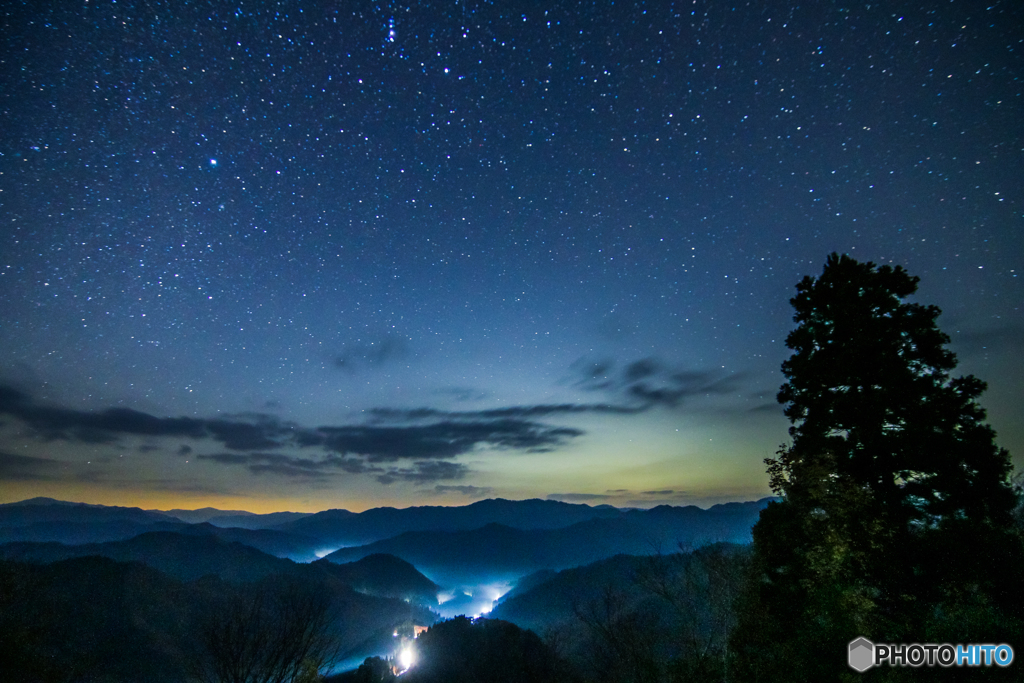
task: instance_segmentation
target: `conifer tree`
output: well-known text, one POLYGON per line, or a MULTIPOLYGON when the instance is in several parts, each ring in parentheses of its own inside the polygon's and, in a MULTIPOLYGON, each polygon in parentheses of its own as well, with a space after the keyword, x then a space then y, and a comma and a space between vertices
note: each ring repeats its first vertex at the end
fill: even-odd
POLYGON ((1020 599, 1020 544, 1010 521, 1016 497, 1009 484, 1009 453, 995 445, 995 435, 977 401, 986 384, 972 376, 952 377, 957 362, 936 322, 939 308, 903 301, 917 290, 918 279, 899 267, 880 266, 832 253, 820 278, 804 277, 792 301, 797 325, 785 342, 795 352, 781 367, 787 380, 777 396, 791 422, 792 443, 766 461, 772 487, 782 500, 767 507, 754 530, 754 559, 733 639, 740 675, 755 680, 833 680, 847 676, 845 644, 861 635, 880 642, 980 642, 981 636, 1006 640, 1019 615, 999 603, 1020 599))

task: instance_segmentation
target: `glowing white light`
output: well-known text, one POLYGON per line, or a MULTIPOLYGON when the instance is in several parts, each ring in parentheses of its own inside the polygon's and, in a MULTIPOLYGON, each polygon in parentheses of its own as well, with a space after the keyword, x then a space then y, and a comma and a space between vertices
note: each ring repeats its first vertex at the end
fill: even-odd
POLYGON ((212 166, 217 166, 218 163, 216 159, 212 158, 209 160, 209 164, 212 166))
POLYGON ((414 654, 411 647, 406 647, 400 652, 399 659, 401 666, 405 669, 410 668, 414 662, 414 654))

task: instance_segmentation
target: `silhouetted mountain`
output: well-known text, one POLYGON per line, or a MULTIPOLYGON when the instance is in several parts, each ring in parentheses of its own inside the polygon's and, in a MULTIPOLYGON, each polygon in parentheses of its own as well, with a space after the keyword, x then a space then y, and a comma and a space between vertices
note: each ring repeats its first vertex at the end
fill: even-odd
POLYGON ((176 518, 159 512, 147 511, 136 508, 90 505, 82 503, 70 503, 47 498, 34 498, 19 502, 0 505, 0 529, 49 522, 93 523, 120 521, 142 524, 160 522, 178 522, 176 518))
POLYGON ((188 535, 212 535, 230 541, 237 541, 278 557, 291 559, 298 562, 308 562, 317 559, 316 551, 323 545, 315 539, 273 530, 230 528, 221 528, 207 523, 193 524, 177 521, 163 521, 152 523, 142 523, 124 520, 116 520, 104 522, 73 522, 65 521, 43 522, 0 529, 0 543, 23 542, 54 542, 70 545, 101 543, 126 540, 147 532, 158 531, 171 531, 188 535))
POLYGON ((194 510, 174 509, 166 511, 159 511, 191 524, 202 523, 208 523, 221 527, 231 527, 251 529, 264 529, 306 517, 313 513, 289 512, 278 512, 262 514, 239 510, 220 510, 215 508, 207 507, 194 510))
POLYGON ((733 606, 746 576, 750 545, 714 544, 691 552, 648 556, 616 556, 587 566, 564 570, 532 587, 510 592, 488 615, 549 635, 578 671, 589 672, 591 680, 725 680, 718 655, 724 647, 734 618, 733 606))
POLYGON ((19 542, 55 542, 69 544, 95 543, 124 540, 145 532, 163 528, 184 528, 186 524, 177 520, 153 522, 142 522, 127 520, 93 521, 76 521, 60 520, 39 522, 16 526, 0 527, 0 543, 19 542))
POLYGON ((139 562, 181 580, 189 581, 211 574, 233 581, 253 581, 272 573, 287 573, 295 566, 294 562, 269 555, 246 545, 221 539, 211 534, 186 534, 164 531, 144 533, 129 540, 95 544, 67 545, 56 543, 13 543, 0 545, 0 557, 10 560, 46 564, 76 557, 99 556, 123 562, 139 562))
POLYGON ((422 574, 411 564, 394 556, 385 554, 372 554, 354 562, 343 564, 337 564, 322 560, 314 564, 321 566, 358 591, 369 594, 401 599, 430 606, 436 606, 439 587, 422 574))
MULTIPOLYGON (((232 604, 229 596, 254 590, 257 598, 284 581, 280 574, 269 575, 262 584, 234 585, 212 576, 185 584, 143 564, 118 562, 102 557, 82 557, 42 566, 0 561, 0 670, 5 683, 52 681, 153 681, 157 683, 190 680, 189 665, 206 656, 202 636, 204 626, 223 617, 232 604)), ((328 572, 308 565, 297 565, 289 576, 330 601, 334 618, 330 627, 345 654, 367 656, 374 653, 361 644, 406 623, 432 623, 431 613, 402 601, 359 594, 328 572)))
POLYGON ((42 497, 38 497, 14 503, 0 505, 0 542, 19 540, 52 541, 75 543, 119 540, 142 532, 146 525, 162 522, 167 524, 184 523, 191 524, 210 523, 221 528, 267 529, 277 525, 307 517, 311 513, 283 512, 257 514, 244 511, 224 510, 209 507, 196 510, 175 509, 164 511, 69 502, 42 497), (14 529, 32 526, 31 530, 18 532, 14 529), (96 526, 94 530, 87 529, 89 525, 109 525, 105 528, 96 526), (132 534, 130 524, 136 525, 132 534), (62 531, 61 524, 67 525, 62 531))
MULTIPOLYGON (((241 543, 276 557, 289 559, 298 562, 310 562, 317 559, 316 552, 322 544, 315 539, 285 532, 267 529, 223 528, 210 523, 197 524, 169 527, 165 529, 187 535, 211 535, 226 541, 241 543)), ((154 525, 154 530, 162 530, 160 525, 154 525)))
MULTIPOLYGON (((229 541, 236 541, 276 556, 302 562, 314 561, 324 545, 316 539, 291 533, 263 528, 272 522, 304 516, 304 513, 275 513, 267 516, 246 513, 249 517, 221 517, 217 521, 250 519, 248 528, 239 528, 220 523, 188 523, 174 516, 157 511, 145 511, 140 509, 70 503, 47 498, 36 498, 0 506, 0 543, 23 542, 54 542, 71 545, 123 541, 151 531, 171 531, 191 535, 214 535, 229 541)), ((177 513, 195 513, 194 518, 220 515, 222 511, 211 508, 195 511, 171 511, 177 513)))
POLYGON ((11 503, 0 504, 0 508, 39 505, 83 506, 88 507, 106 507, 106 506, 72 502, 45 497, 40 496, 11 503))
POLYGON ((427 506, 398 509, 389 507, 372 509, 358 514, 343 510, 329 510, 280 525, 274 528, 320 538, 328 545, 344 547, 371 543, 411 531, 463 531, 475 529, 490 523, 496 523, 519 529, 551 529, 563 527, 593 518, 612 518, 623 514, 618 509, 607 506, 593 507, 586 505, 536 499, 521 501, 490 499, 459 507, 427 506))
POLYGON ((343 548, 324 558, 333 562, 348 562, 379 552, 391 554, 410 562, 429 577, 444 584, 460 584, 515 579, 542 569, 556 570, 585 565, 619 554, 646 555, 674 551, 678 548, 715 542, 749 543, 751 530, 766 500, 715 506, 708 510, 663 506, 649 510, 616 511, 616 517, 588 520, 565 528, 524 530, 493 523, 470 531, 417 531, 362 546, 343 548))
POLYGON ((379 657, 367 658, 357 670, 326 678, 327 683, 396 683, 403 680, 412 683, 570 683, 581 680, 572 668, 535 634, 510 623, 493 619, 470 619, 460 616, 434 625, 415 641, 415 665, 396 677, 389 662, 379 657))
MULTIPOLYGON (((607 506, 594 507, 542 500, 514 501, 495 499, 460 507, 377 508, 360 514, 337 510, 301 517, 269 529, 244 529, 210 524, 188 525, 164 513, 127 508, 67 503, 46 498, 0 506, 0 541, 54 541, 67 544, 91 544, 123 541, 153 531, 169 531, 191 536, 211 535, 296 561, 310 561, 341 540, 381 536, 406 527, 416 529, 354 548, 346 548, 331 556, 332 562, 350 562, 375 553, 391 554, 410 562, 436 580, 455 584, 514 579, 540 569, 559 569, 581 565, 618 554, 644 554, 675 549, 678 543, 703 543, 715 541, 749 542, 749 530, 767 500, 754 503, 732 503, 705 510, 664 506, 648 510, 620 510, 607 506), (306 530, 306 534, 288 532, 284 529, 306 530)), ((96 549, 54 552, 46 557, 69 557, 93 553, 96 549)), ((118 559, 143 559, 110 549, 100 553, 118 559)), ((256 514, 233 519, 261 519, 256 514)))
POLYGON ((0 670, 4 671, 4 680, 20 682, 89 680, 101 671, 107 680, 180 681, 190 642, 187 635, 189 593, 182 584, 153 569, 137 563, 117 563, 105 558, 87 557, 40 567, 0 561, 0 582, 12 590, 0 590, 0 670))
POLYGON ((231 527, 249 529, 270 529, 279 525, 307 517, 313 513, 287 512, 277 512, 264 514, 245 513, 241 514, 222 514, 212 516, 205 521, 218 527, 231 527))
POLYGON ((522 629, 511 623, 494 619, 469 619, 465 617, 457 617, 433 626, 416 641, 417 664, 400 677, 414 683, 473 683, 487 681, 506 683, 570 683, 577 679, 573 672, 535 633, 522 629))
POLYGON ((231 516, 243 517, 258 516, 254 513, 240 510, 222 510, 210 507, 207 507, 193 510, 179 509, 173 509, 164 511, 156 510, 152 511, 168 515, 187 523, 193 524, 207 522, 216 517, 231 516))
POLYGON ((519 579, 509 591, 497 601, 498 605, 512 598, 527 592, 557 576, 560 573, 548 569, 544 569, 525 576, 519 579))
POLYGON ((510 621, 523 627, 542 632, 547 628, 574 619, 574 609, 601 599, 609 586, 637 601, 640 596, 641 590, 637 583, 638 573, 666 562, 666 556, 648 556, 618 555, 585 566, 546 573, 547 579, 541 581, 542 573, 525 577, 523 582, 503 597, 492 610, 489 616, 510 621))

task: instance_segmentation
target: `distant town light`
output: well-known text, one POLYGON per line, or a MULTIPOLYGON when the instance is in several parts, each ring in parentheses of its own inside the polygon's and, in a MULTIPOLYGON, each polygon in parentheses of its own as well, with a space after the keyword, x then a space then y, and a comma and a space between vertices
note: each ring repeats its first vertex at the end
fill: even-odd
POLYGON ((405 647, 401 652, 399 656, 399 661, 402 667, 406 670, 410 668, 414 662, 414 654, 411 647, 405 647))

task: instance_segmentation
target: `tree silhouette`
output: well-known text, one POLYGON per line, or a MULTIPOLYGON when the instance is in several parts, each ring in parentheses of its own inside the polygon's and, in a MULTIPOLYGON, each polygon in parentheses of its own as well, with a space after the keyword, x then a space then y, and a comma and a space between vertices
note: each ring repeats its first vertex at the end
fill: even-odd
POLYGON ((663 557, 650 557, 637 573, 636 580, 640 586, 663 600, 673 614, 668 635, 677 646, 666 666, 665 680, 695 682, 728 680, 728 639, 735 622, 734 603, 742 587, 748 552, 745 548, 724 544, 713 544, 689 552, 681 545, 682 552, 663 557))
POLYGON ((338 678, 348 683, 393 683, 397 678, 393 671, 392 663, 380 657, 370 657, 365 660, 356 671, 338 678))
POLYGON ((599 599, 583 604, 574 604, 573 610, 577 620, 584 625, 592 640, 591 666, 594 670, 594 681, 617 681, 623 683, 657 683, 663 678, 665 661, 658 647, 659 632, 664 630, 656 614, 642 610, 635 600, 625 591, 612 585, 605 585, 599 599))
POLYGON ((786 404, 785 413, 792 423, 793 446, 772 466, 776 485, 786 487, 791 477, 798 487, 804 455, 833 453, 835 475, 866 489, 891 515, 928 524, 952 517, 1004 524, 1015 500, 1006 480, 1010 467, 1008 454, 994 445, 994 431, 984 423, 985 412, 976 402, 986 385, 973 376, 950 378, 949 371, 956 367, 956 357, 944 346, 951 340, 935 325, 940 309, 901 301, 916 291, 919 278, 907 274, 901 267, 879 266, 832 254, 820 278, 804 277, 792 302, 798 327, 787 337, 787 346, 796 352, 781 367, 788 381, 780 390, 779 401, 786 404))
POLYGON ((573 683, 578 677, 531 631, 522 629, 509 622, 495 619, 469 619, 463 615, 432 626, 416 640, 416 663, 400 677, 412 683, 573 683))
POLYGON ((219 601, 212 600, 198 633, 205 654, 195 661, 192 670, 193 677, 204 683, 312 683, 334 664, 339 652, 339 643, 334 631, 335 611, 331 597, 314 584, 302 582, 299 578, 276 575, 252 584, 234 585, 218 581, 219 601))
POLYGON ((754 530, 754 558, 733 641, 742 677, 760 680, 834 680, 847 674, 845 644, 860 635, 883 642, 919 642, 940 636, 966 642, 952 614, 968 615, 980 633, 1005 640, 1018 615, 996 606, 1020 590, 1007 578, 1019 574, 1020 541, 1011 528, 1015 495, 1009 484, 1009 453, 997 447, 978 400, 986 385, 973 376, 952 377, 956 356, 944 347, 950 340, 936 325, 939 308, 903 301, 917 290, 918 279, 899 267, 881 266, 831 254, 820 278, 804 277, 792 301, 797 325, 785 342, 795 352, 781 367, 787 380, 777 396, 791 422, 792 443, 766 462, 772 487, 783 499, 765 509, 754 530))

